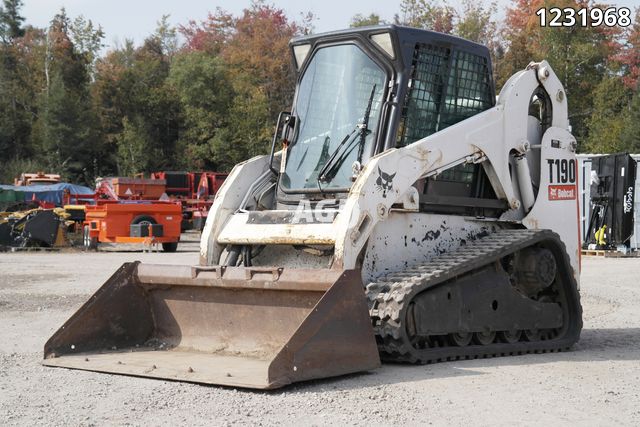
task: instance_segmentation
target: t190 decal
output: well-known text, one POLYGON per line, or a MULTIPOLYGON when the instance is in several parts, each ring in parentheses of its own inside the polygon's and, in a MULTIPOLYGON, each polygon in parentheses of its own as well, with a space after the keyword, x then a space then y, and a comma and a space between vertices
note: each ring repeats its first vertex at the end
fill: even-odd
POLYGON ((549 175, 549 184, 558 183, 564 184, 576 182, 576 164, 574 159, 569 160, 565 159, 547 159, 549 175))

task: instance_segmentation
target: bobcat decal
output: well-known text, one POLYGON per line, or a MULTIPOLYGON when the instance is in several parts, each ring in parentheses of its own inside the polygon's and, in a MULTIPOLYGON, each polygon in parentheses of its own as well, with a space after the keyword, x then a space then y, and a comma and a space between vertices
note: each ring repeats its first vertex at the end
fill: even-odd
POLYGON ((386 198, 388 192, 390 192, 393 188, 393 180, 397 173, 391 175, 384 172, 378 166, 378 171, 379 175, 376 181, 376 188, 378 191, 382 191, 383 198, 386 198))

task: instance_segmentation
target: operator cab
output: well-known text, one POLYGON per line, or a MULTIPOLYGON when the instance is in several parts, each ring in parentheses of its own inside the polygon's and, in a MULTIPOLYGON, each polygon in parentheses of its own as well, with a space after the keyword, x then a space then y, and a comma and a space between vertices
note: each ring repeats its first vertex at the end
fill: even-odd
MULTIPOLYGON (((290 44, 298 77, 292 111, 280 124, 285 145, 279 169, 277 198, 280 203, 294 203, 303 198, 314 200, 345 197, 359 172, 372 156, 390 148, 402 147, 494 106, 495 96, 489 51, 486 47, 456 37, 435 32, 391 25, 359 28, 302 37, 293 39, 290 44)), ((478 182, 481 174, 478 165, 464 165, 449 174, 450 183, 440 190, 470 196, 482 190, 478 182)), ((433 184, 423 183, 425 189, 431 185, 431 191, 439 191, 433 184)))

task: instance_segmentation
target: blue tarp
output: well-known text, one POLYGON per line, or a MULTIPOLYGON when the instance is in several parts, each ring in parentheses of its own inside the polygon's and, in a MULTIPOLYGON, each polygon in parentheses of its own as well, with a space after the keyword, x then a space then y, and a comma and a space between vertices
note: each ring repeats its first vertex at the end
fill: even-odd
MULTIPOLYGON (((94 191, 88 187, 66 183, 59 183, 57 184, 21 186, 5 185, 0 185, 0 189, 7 190, 12 190, 16 192, 20 192, 24 194, 24 201, 29 201, 34 199, 34 194, 36 200, 53 203, 58 206, 62 205, 65 191, 68 191, 72 196, 79 195, 90 196, 85 198, 79 197, 79 199, 88 201, 93 200, 94 191)), ((72 197, 71 202, 75 204, 76 200, 75 197, 72 197)))

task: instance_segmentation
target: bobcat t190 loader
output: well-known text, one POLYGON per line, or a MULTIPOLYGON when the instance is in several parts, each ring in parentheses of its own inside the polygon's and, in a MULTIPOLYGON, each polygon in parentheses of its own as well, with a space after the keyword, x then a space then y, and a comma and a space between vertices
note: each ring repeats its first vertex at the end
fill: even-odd
POLYGON ((44 345, 45 365, 193 382, 268 389, 303 380, 328 377, 377 368, 381 360, 414 363, 565 350, 578 340, 582 325, 578 288, 579 266, 576 141, 571 135, 563 86, 547 62, 533 63, 510 78, 496 99, 488 48, 444 34, 390 25, 347 30, 293 39, 291 48, 298 76, 292 112, 280 114, 271 154, 237 164, 217 194, 202 235, 200 266, 147 265, 136 262, 123 265, 44 345))

